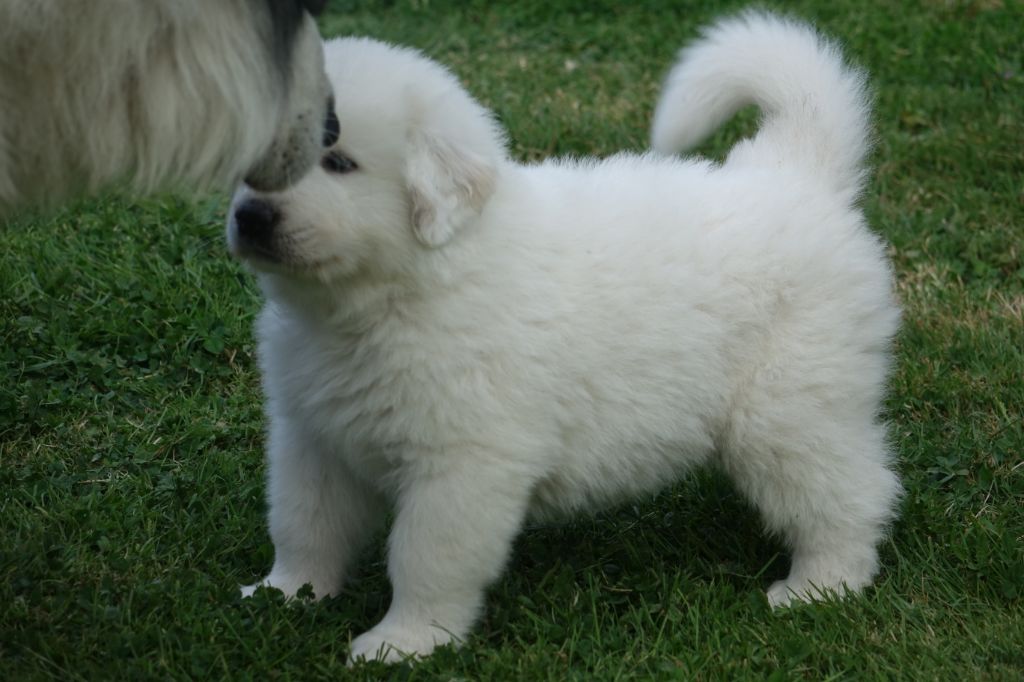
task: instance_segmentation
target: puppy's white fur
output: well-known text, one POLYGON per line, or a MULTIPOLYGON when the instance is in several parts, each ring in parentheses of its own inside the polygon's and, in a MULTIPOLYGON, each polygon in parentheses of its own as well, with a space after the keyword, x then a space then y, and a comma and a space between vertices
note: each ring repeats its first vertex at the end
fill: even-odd
POLYGON ((273 204, 280 217, 273 238, 255 248, 229 222, 229 247, 253 266, 268 300, 257 326, 269 417, 269 522, 276 553, 273 569, 261 583, 292 593, 308 582, 318 595, 337 593, 358 550, 392 506, 397 513, 388 543, 393 602, 382 622, 352 642, 352 658, 425 653, 468 632, 526 517, 561 516, 663 489, 697 464, 719 464, 793 551, 790 575, 767 590, 772 605, 865 587, 877 572, 877 546, 900 491, 879 413, 898 315, 883 245, 868 229, 855 203, 862 182, 868 123, 862 76, 844 66, 837 50, 804 25, 760 13, 722 21, 686 51, 668 81, 653 131, 654 145, 665 153, 696 142, 740 105, 756 102, 766 114, 758 135, 737 145, 724 164, 646 155, 523 166, 508 161, 496 123, 442 67, 409 50, 353 38, 327 44, 328 72, 343 98, 338 114, 346 124, 337 148, 360 165, 345 175, 317 170, 287 193, 263 196, 241 189, 235 207, 255 199, 273 204))
POLYGON ((252 0, 168 0, 122 1, 4 0, 0 5, 0 216, 26 205, 52 203, 121 182, 138 192, 193 186, 228 187, 246 177, 260 187, 279 190, 305 173, 318 159, 330 85, 323 70, 322 45, 314 21, 304 15, 286 55, 274 54, 270 10, 252 0))

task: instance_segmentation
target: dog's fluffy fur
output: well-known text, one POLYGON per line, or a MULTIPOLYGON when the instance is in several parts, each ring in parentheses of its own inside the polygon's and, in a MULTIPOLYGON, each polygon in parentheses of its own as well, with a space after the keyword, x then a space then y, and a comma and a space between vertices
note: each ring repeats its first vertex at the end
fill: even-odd
POLYGON ((91 0, 71 3, 63 0, 4 0, 0 5, 0 216, 24 205, 51 203, 120 182, 139 192, 190 186, 230 187, 242 180, 266 190, 283 188, 306 172, 319 159, 330 86, 323 69, 322 46, 314 21, 306 11, 322 4, 319 0, 91 0))
POLYGON ((803 24, 755 12, 720 22, 681 54, 657 110, 653 143, 663 153, 694 144, 741 105, 755 102, 765 113, 759 133, 736 146, 723 164, 628 153, 605 160, 558 160, 524 168, 507 159, 501 130, 445 69, 413 52, 360 38, 328 43, 328 72, 343 98, 338 113, 346 125, 335 151, 358 165, 329 162, 284 194, 237 193, 228 229, 229 248, 255 269, 268 300, 257 329, 268 403, 269 523, 277 557, 262 583, 293 594, 307 582, 318 596, 337 593, 360 546, 394 509, 388 551, 394 602, 381 623, 352 642, 352 658, 424 653, 467 634, 481 607, 485 587, 498 577, 525 518, 560 516, 663 489, 696 464, 720 465, 792 551, 791 572, 767 590, 771 605, 862 589, 878 571, 877 549, 900 492, 879 413, 898 315, 883 243, 870 232, 855 202, 863 184, 868 114, 862 75, 844 65, 837 49, 803 24))

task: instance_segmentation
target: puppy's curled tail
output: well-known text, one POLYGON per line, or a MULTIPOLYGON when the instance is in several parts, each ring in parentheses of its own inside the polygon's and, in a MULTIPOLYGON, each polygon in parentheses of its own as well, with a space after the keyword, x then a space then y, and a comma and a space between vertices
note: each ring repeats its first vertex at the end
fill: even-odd
POLYGON ((668 154, 694 147, 743 106, 754 103, 763 110, 762 126, 753 139, 738 144, 730 154, 728 163, 800 163, 835 185, 836 190, 856 196, 865 180, 863 161, 869 147, 869 109, 864 74, 844 64, 839 48, 805 24, 759 11, 748 11, 710 26, 696 42, 684 48, 666 80, 664 91, 656 109, 652 129, 652 146, 656 151, 668 154))

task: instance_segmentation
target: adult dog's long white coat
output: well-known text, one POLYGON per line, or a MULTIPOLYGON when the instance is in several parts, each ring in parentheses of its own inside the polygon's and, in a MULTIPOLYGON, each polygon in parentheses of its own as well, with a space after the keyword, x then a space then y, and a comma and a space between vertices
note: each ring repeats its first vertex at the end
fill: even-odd
POLYGON ((322 48, 317 28, 306 9, 318 9, 323 0, 3 0, 0 4, 0 217, 27 205, 49 204, 121 183, 138 193, 189 186, 228 187, 243 179, 264 189, 281 189, 302 176, 318 160, 331 91, 323 67, 322 48))
POLYGON ((464 637, 479 614, 485 587, 501 573, 513 538, 529 515, 555 516, 606 505, 666 487, 694 465, 713 463, 723 468, 792 550, 792 572, 767 590, 772 605, 866 586, 878 570, 877 547, 900 493, 879 413, 898 315, 883 245, 869 230, 855 202, 863 184, 868 112, 861 75, 845 66, 836 49, 803 24, 754 13, 720 22, 682 53, 657 110, 653 145, 665 153, 695 143, 742 104, 757 103, 765 112, 760 132, 737 145, 723 164, 648 155, 521 166, 508 161, 499 128, 443 68, 408 50, 352 38, 328 44, 328 73, 341 93, 342 137, 320 169, 283 195, 239 191, 227 231, 231 250, 254 266, 268 300, 257 327, 267 395, 270 529, 277 557, 264 584, 292 593, 308 582, 318 596, 337 592, 357 551, 392 506, 397 512, 388 547, 394 601, 381 623, 352 642, 352 658, 428 653, 436 645, 464 637))

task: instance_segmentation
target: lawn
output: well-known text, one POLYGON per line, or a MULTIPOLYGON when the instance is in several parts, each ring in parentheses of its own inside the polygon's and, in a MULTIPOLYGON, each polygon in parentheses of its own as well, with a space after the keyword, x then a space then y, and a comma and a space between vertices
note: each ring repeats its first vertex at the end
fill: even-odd
MULTIPOLYGON (((265 574, 274 556, 264 521, 261 400, 250 326, 260 301, 251 277, 226 256, 222 235, 226 197, 168 197, 135 202, 115 195, 13 222, 0 232, 0 679, 440 679, 489 680, 637 679, 1023 679, 1024 675, 1024 50, 1024 5, 996 0, 887 2, 803 0, 784 5, 843 41, 850 56, 869 70, 876 98, 877 141, 865 207, 873 226, 890 244, 905 315, 887 409, 906 492, 900 519, 882 548, 883 570, 874 588, 848 601, 771 612, 763 589, 788 569, 785 552, 759 531, 757 517, 720 476, 704 471, 655 498, 563 526, 527 528, 504 576, 490 591, 486 616, 464 649, 447 649, 417 666, 344 668, 349 639, 380 619, 390 598, 380 549, 365 556, 358 581, 336 599, 288 604, 269 591, 242 602, 236 587, 265 574)), ((326 35, 365 34, 417 47, 448 64, 509 129, 513 156, 523 160, 643 149, 659 83, 676 50, 701 24, 739 3, 528 0, 512 3, 398 0, 391 2, 334 2, 321 24, 326 35)), ((699 151, 716 158, 757 123, 747 111, 699 151)))

